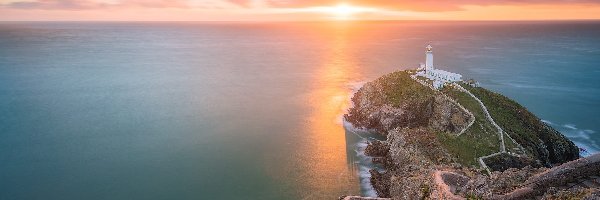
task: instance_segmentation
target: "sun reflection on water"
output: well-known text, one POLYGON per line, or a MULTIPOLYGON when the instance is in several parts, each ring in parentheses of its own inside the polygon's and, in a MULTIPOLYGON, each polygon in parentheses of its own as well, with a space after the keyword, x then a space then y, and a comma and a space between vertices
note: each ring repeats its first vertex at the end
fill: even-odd
MULTIPOLYGON (((305 146, 306 150, 311 157, 305 164, 310 165, 305 168, 310 169, 307 187, 311 188, 313 192, 324 191, 339 191, 339 195, 358 194, 358 180, 350 165, 348 165, 348 158, 346 150, 346 136, 342 121, 342 117, 346 110, 350 105, 349 99, 352 95, 352 91, 348 85, 357 78, 355 71, 356 67, 352 60, 351 53, 350 43, 348 35, 350 30, 345 26, 339 26, 329 30, 334 32, 329 41, 330 47, 324 57, 323 65, 318 70, 311 84, 313 89, 309 97, 309 103, 312 108, 312 112, 310 115, 307 133, 311 134, 309 137, 312 141, 305 146), (344 186, 355 186, 357 187, 339 188, 344 186), (347 182, 349 184, 339 184, 347 182)), ((320 195, 312 193, 312 197, 320 195)))

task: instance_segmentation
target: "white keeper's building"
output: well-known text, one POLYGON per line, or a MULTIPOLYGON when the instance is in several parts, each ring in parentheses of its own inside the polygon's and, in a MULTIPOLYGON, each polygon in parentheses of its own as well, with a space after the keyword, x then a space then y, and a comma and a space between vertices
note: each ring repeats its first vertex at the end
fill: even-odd
POLYGON ((462 75, 434 68, 433 61, 433 57, 432 46, 428 45, 426 48, 426 59, 425 64, 421 63, 417 73, 418 76, 422 76, 429 79, 433 81, 433 86, 437 89, 442 88, 445 83, 461 81, 462 75))

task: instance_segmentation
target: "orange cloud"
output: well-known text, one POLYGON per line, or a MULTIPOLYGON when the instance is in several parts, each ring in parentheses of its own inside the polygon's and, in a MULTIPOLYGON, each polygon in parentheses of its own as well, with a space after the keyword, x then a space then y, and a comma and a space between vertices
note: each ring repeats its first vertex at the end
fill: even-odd
POLYGON ((561 19, 600 19, 600 0, 489 0, 485 1, 467 0, 422 0, 418 1, 406 0, 0 0, 0 21, 18 20, 106 20, 167 21, 171 20, 184 21, 278 21, 323 20, 332 19, 331 12, 319 12, 317 8, 325 8, 337 5, 341 2, 367 10, 376 10, 368 12, 363 12, 353 15, 353 19, 370 20, 538 20, 561 19))
MULTIPOLYGON (((397 10, 424 11, 428 12, 441 11, 448 11, 463 10, 463 6, 487 6, 510 5, 560 5, 587 4, 591 4, 600 5, 600 1, 596 0, 420 0, 416 1, 412 0, 346 0, 341 2, 343 2, 355 5, 375 7, 379 7, 397 10)), ((334 5, 340 3, 340 0, 289 0, 285 1, 277 0, 264 0, 265 4, 274 7, 294 8, 303 7, 308 7, 328 5, 334 5)), ((250 5, 253 0, 229 0, 230 2, 245 6, 250 5)))
POLYGON ((445 1, 435 0, 421 0, 417 1, 411 0, 347 0, 343 1, 337 0, 288 0, 284 1, 280 0, 206 0, 202 1, 180 0, 129 0, 113 1, 117 3, 107 3, 107 1, 91 0, 41 0, 31 1, 13 1, 3 4, 4 7, 19 9, 46 9, 50 10, 57 9, 71 10, 84 9, 96 9, 110 7, 139 7, 162 8, 185 8, 196 7, 199 5, 209 5, 213 2, 221 1, 247 8, 251 8, 257 4, 272 8, 298 8, 334 5, 338 4, 342 2, 354 5, 385 8, 395 10, 425 11, 426 12, 463 10, 463 6, 492 6, 515 5, 519 6, 532 5, 564 5, 587 4, 600 5, 600 1, 596 0, 496 0, 488 0, 484 1, 476 0, 449 0, 445 1), (193 5, 191 2, 200 2, 193 5))
POLYGON ((4 4, 4 8, 5 7, 16 9, 30 9, 53 10, 79 10, 96 9, 120 7, 137 7, 160 8, 187 8, 191 7, 188 1, 184 0, 133 0, 119 1, 115 3, 110 3, 102 1, 84 0, 38 0, 36 1, 22 1, 12 2, 4 4))
POLYGON ((101 3, 85 0, 39 0, 37 1, 31 1, 13 2, 5 4, 4 6, 9 8, 22 9, 45 9, 50 10, 59 9, 70 10, 91 9, 105 6, 101 3))

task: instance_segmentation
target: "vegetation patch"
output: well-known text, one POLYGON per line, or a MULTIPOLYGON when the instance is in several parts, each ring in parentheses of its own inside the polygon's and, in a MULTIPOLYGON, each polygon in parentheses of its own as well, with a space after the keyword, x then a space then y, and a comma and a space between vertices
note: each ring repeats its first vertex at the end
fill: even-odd
POLYGON ((385 102, 391 104, 392 106, 399 107, 405 102, 411 101, 418 102, 423 102, 431 98, 434 92, 430 89, 418 83, 411 78, 409 73, 405 71, 399 71, 397 72, 391 73, 383 76, 375 81, 380 86, 385 97, 385 102))
POLYGON ((477 158, 483 156, 498 152, 500 148, 500 140, 497 131, 485 116, 483 110, 477 101, 467 94, 451 87, 446 87, 441 91, 445 94, 454 99, 468 110, 472 112, 475 117, 475 121, 473 125, 466 130, 463 134, 457 137, 446 133, 439 133, 437 134, 441 142, 446 149, 457 158, 457 161, 462 164, 468 166, 477 165, 477 158))
POLYGON ((527 153, 539 159, 545 163, 562 163, 579 158, 579 150, 574 144, 560 133, 544 123, 527 109, 516 102, 500 94, 478 87, 473 87, 466 84, 461 84, 464 88, 468 90, 480 99, 486 106, 490 114, 498 125, 518 143, 526 149, 527 153))

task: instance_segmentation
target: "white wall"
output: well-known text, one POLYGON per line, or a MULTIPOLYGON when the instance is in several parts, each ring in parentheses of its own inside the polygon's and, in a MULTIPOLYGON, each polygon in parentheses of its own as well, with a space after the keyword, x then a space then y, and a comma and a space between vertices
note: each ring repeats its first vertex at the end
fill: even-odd
POLYGON ((431 52, 426 52, 426 62, 425 64, 427 68, 432 69, 433 69, 433 53, 431 52))

